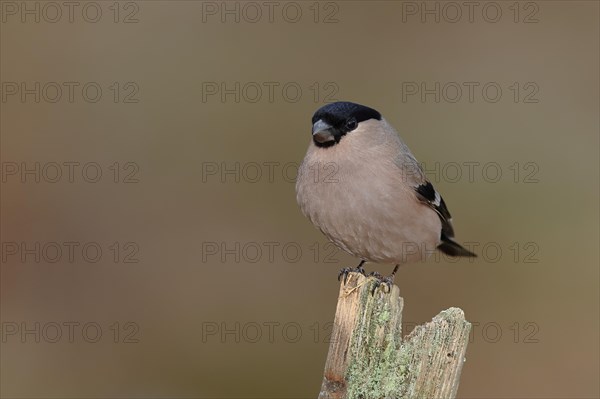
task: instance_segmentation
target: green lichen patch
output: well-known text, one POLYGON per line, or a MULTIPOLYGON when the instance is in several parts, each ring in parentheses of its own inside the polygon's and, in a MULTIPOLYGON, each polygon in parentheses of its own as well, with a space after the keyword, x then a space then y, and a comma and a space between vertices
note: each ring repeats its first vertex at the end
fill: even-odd
POLYGON ((401 301, 398 297, 392 298, 378 290, 371 296, 374 281, 368 281, 369 287, 362 291, 360 301, 361 314, 356 328, 350 342, 349 366, 346 374, 348 399, 376 399, 397 397, 397 392, 403 381, 404 377, 402 370, 407 368, 400 363, 399 351, 401 346, 400 320, 391 320, 392 316, 391 307, 395 305, 389 301, 401 301))

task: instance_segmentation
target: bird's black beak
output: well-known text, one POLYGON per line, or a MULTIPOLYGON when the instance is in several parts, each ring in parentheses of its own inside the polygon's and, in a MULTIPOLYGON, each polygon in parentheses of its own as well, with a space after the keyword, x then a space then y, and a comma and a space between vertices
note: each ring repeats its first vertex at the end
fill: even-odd
POLYGON ((317 142, 321 144, 325 144, 326 143, 335 141, 335 137, 334 135, 332 126, 328 124, 322 120, 319 120, 313 124, 312 131, 313 139, 317 142))

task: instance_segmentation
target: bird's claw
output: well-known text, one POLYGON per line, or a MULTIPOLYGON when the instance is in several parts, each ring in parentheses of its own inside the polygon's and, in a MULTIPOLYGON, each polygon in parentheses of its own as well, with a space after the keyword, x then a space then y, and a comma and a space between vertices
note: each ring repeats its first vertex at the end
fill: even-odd
POLYGON ((382 280, 383 278, 383 276, 378 272, 374 271, 369 274, 369 277, 374 277, 378 280, 382 280))
POLYGON ((361 274, 366 277, 366 273, 362 265, 363 264, 359 265, 356 269, 355 267, 354 271, 361 274))
POLYGON ((366 274, 361 262, 361 264, 355 268, 351 268, 347 267, 341 269, 338 275, 338 281, 341 281, 342 275, 344 279, 343 281, 345 285, 346 284, 349 273, 354 272, 359 273, 366 277, 366 274))
POLYGON ((373 287, 371 291, 371 295, 375 295, 374 294, 377 288, 382 287, 382 291, 386 294, 390 293, 391 292, 391 288, 393 284, 393 278, 394 277, 390 276, 384 278, 380 273, 376 272, 372 272, 369 276, 371 276, 375 278, 375 283, 374 281, 373 287))
POLYGON ((346 267, 341 269, 338 275, 338 281, 341 281, 342 275, 343 277, 343 281, 344 285, 346 284, 348 275, 352 270, 351 268, 346 267))

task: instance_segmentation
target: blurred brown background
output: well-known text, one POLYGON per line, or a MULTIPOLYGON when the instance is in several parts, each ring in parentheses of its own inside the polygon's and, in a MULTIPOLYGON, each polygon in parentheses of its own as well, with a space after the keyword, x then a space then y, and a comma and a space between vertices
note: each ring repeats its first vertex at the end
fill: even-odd
MULTIPOLYGON (((377 108, 399 130, 454 213, 458 241, 476 243, 477 261, 438 259, 402 268, 396 280, 405 299, 406 331, 451 306, 461 307, 474 326, 459 393, 462 398, 599 398, 598 150, 599 146, 599 5, 593 1, 480 2, 470 11, 463 3, 368 1, 270 3, 165 1, 47 3, 1 1, 1 242, 1 395, 6 398, 163 397, 192 398, 309 398, 318 395, 338 290, 337 271, 357 261, 332 249, 296 208, 293 178, 310 139, 310 117, 325 101, 352 100, 377 108)), ((388 265, 368 265, 367 270, 391 271, 388 265)))

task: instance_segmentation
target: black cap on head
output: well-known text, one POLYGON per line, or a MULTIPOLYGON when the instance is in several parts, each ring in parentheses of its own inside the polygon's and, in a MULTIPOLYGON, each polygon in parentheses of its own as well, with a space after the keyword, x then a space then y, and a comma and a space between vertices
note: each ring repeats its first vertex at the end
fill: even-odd
POLYGON ((336 102, 325 105, 316 111, 312 118, 312 122, 313 124, 321 119, 328 123, 332 124, 332 125, 344 122, 351 117, 354 117, 358 123, 370 119, 374 119, 381 120, 381 115, 378 111, 360 104, 349 102, 336 102))
POLYGON ((324 106, 316 111, 312 118, 313 128, 313 140, 316 145, 320 147, 329 147, 338 143, 343 136, 357 127, 359 123, 371 119, 381 120, 381 114, 377 111, 371 108, 358 104, 350 102, 335 102, 324 106))

